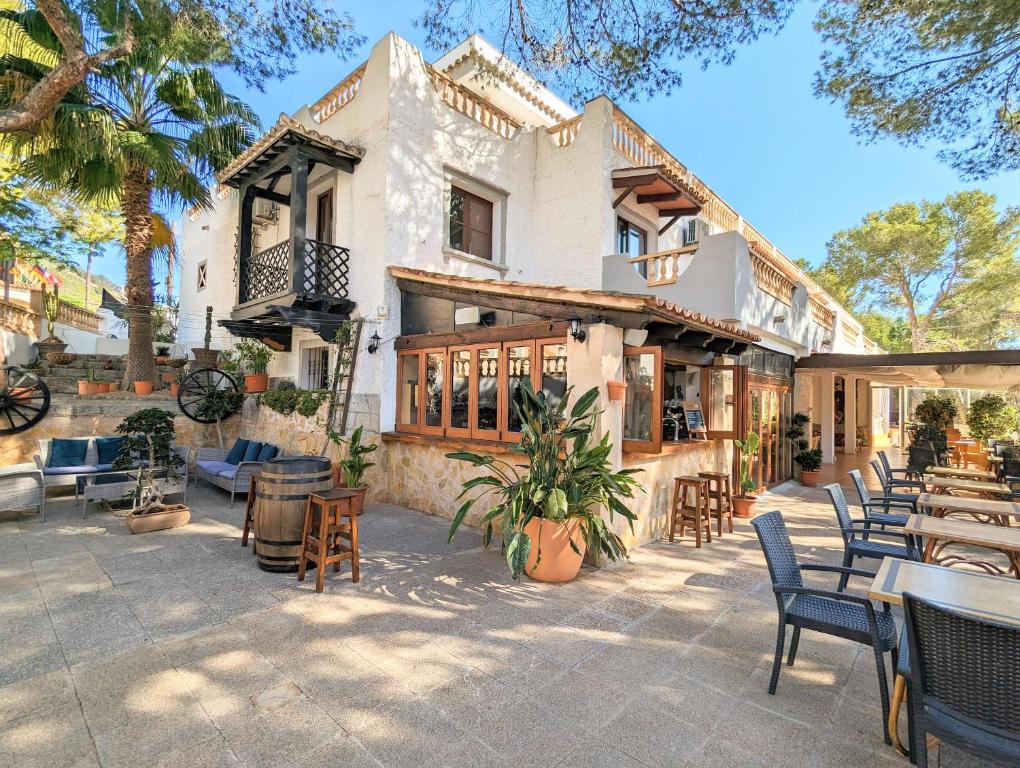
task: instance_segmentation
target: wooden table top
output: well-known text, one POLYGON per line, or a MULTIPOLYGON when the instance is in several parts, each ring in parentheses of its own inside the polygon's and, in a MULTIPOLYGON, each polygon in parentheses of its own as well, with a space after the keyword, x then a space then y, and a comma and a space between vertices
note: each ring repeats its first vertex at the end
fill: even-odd
POLYGON ((904 531, 927 538, 992 548, 1002 551, 1020 552, 1020 528, 1016 528, 985 524, 975 521, 950 518, 938 518, 920 514, 909 514, 904 531))
POLYGON ((1004 457, 1000 456, 995 456, 991 455, 987 457, 989 462, 995 464, 1000 464, 1004 462, 1004 457))
POLYGON ((976 617, 1020 627, 1020 581, 1011 579, 893 558, 884 558, 869 590, 869 598, 901 605, 904 591, 949 608, 967 613, 976 617))
POLYGON ((967 492, 1006 495, 1011 494, 1011 489, 1003 483, 947 477, 935 477, 925 481, 926 487, 942 488, 952 490, 969 491, 967 492))
POLYGON ((953 477, 967 479, 994 481, 996 477, 995 473, 988 471, 974 469, 953 467, 930 466, 924 470, 924 474, 936 477, 953 477))
POLYGON ((1020 518, 1020 504, 1014 502, 937 494, 923 493, 918 496, 918 504, 922 506, 941 508, 962 512, 1011 516, 1020 518))

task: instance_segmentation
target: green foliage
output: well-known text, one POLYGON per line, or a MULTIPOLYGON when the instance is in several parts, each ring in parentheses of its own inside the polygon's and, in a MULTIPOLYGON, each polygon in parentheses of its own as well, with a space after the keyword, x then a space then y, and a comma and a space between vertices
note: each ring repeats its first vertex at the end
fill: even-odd
POLYGON ((908 145, 938 142, 947 148, 941 154, 967 177, 984 177, 1020 167, 1020 128, 1016 111, 1020 90, 1016 75, 1020 47, 1017 43, 1020 8, 1015 2, 960 2, 956 0, 826 0, 815 24, 828 46, 815 85, 816 93, 842 103, 856 134, 870 140, 893 137, 908 145))
POLYGON ((345 486, 349 488, 360 488, 366 471, 375 464, 365 458, 377 450, 378 445, 373 443, 362 443, 363 427, 359 425, 353 432, 349 440, 344 440, 336 431, 329 427, 328 434, 330 441, 342 449, 343 457, 339 462, 343 475, 345 486))
POLYGON ((171 471, 182 465, 183 461, 174 449, 175 429, 173 412, 158 408, 147 408, 127 416, 115 430, 126 437, 114 462, 114 469, 130 469, 136 467, 140 457, 147 462, 138 470, 135 497, 141 502, 145 500, 142 506, 149 508, 160 506, 163 501, 155 485, 156 473, 161 470, 171 471))
POLYGON ((822 451, 819 447, 815 449, 805 449, 800 451, 793 457, 793 461, 797 463, 803 471, 816 471, 821 467, 822 461, 822 451))
POLYGON ((988 394, 973 400, 967 413, 967 422, 971 438, 981 442, 991 439, 1000 439, 1008 437, 1018 430, 1018 410, 1001 396, 996 394, 988 394))
POLYGON ((959 409, 956 400, 949 395, 928 394, 924 400, 915 407, 914 418, 917 422, 933 425, 943 430, 952 427, 959 413, 959 409))
POLYGON ((760 436, 754 432, 748 432, 744 441, 738 440, 734 441, 740 455, 740 461, 738 483, 739 496, 745 496, 756 490, 757 486, 751 475, 751 468, 753 463, 758 457, 758 452, 760 448, 760 436))
POLYGON ((795 412, 792 416, 786 435, 800 451, 807 449, 809 444, 807 436, 806 428, 810 422, 810 416, 801 412, 795 412))
POLYGON ((1020 336, 1020 299, 1014 288, 1020 278, 1020 264, 1015 255, 1020 242, 1020 208, 1008 208, 999 214, 994 196, 980 191, 965 191, 949 195, 941 202, 902 203, 867 215, 859 226, 836 233, 827 245, 828 254, 824 263, 810 275, 850 311, 875 314, 862 317, 869 335, 889 350, 921 351, 979 349, 1008 345, 1020 336))
POLYGON ((196 415, 200 418, 217 421, 217 423, 237 412, 243 405, 244 397, 242 393, 232 389, 218 389, 207 393, 204 399, 196 405, 196 415))
POLYGON ((44 313, 47 320, 47 339, 55 339, 55 334, 54 327, 59 315, 60 302, 59 289, 54 287, 52 291, 43 291, 42 298, 44 313))
POLYGON ((912 446, 923 448, 933 448, 938 455, 944 455, 948 447, 946 432, 936 424, 928 423, 919 423, 910 426, 909 430, 912 446))
POLYGON ((222 350, 218 356, 218 367, 223 371, 230 374, 237 374, 242 371, 239 353, 235 350, 222 350))
POLYGON ((464 461, 487 472, 465 482, 459 499, 478 489, 478 494, 464 501, 455 515, 448 534, 451 541, 470 509, 490 491, 497 501, 480 519, 485 528, 483 543, 489 545, 495 524, 499 526, 511 575, 517 580, 524 570, 532 546, 537 546, 541 558, 541 542, 533 542, 523 529, 533 517, 540 517, 559 522, 576 520, 589 552, 597 557, 602 553, 611 560, 627 556, 622 539, 606 524, 600 513, 602 506, 608 510, 610 521, 617 515, 624 517, 632 529, 636 517, 625 504, 641 486, 632 476, 642 470, 630 469, 612 472, 609 457, 612 447, 607 433, 597 443, 594 438, 599 390, 594 387, 577 399, 568 415, 566 409, 571 389, 554 407, 525 380, 520 390, 520 401, 515 404, 522 426, 522 440, 509 449, 525 463, 514 465, 494 456, 461 451, 447 454, 447 458, 464 461))
POLYGON ((297 389, 292 385, 288 387, 280 387, 261 393, 257 399, 258 404, 265 406, 282 415, 290 415, 296 412, 309 419, 316 414, 322 404, 328 397, 329 393, 325 390, 309 390, 297 389))
POLYGON ((270 362, 273 356, 273 351, 262 342, 254 339, 244 338, 236 344, 234 350, 240 366, 246 374, 266 374, 270 362))

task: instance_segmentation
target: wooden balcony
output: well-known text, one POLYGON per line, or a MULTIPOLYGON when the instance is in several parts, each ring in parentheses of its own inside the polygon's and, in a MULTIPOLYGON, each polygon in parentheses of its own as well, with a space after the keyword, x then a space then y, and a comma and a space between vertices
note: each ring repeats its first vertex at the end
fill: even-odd
POLYGON ((235 317, 244 315, 244 309, 270 302, 290 306, 297 300, 327 302, 331 299, 347 299, 348 293, 349 248, 310 239, 303 240, 304 247, 300 259, 292 259, 292 241, 288 239, 239 260, 239 303, 235 308, 235 317))

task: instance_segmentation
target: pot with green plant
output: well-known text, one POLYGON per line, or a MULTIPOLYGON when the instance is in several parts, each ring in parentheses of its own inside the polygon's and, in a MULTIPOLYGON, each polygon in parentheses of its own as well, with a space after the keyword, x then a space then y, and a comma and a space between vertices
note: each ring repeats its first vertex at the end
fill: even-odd
POLYGON ((793 461, 798 464, 801 470, 801 483, 807 487, 817 487, 820 472, 819 472, 822 462, 822 451, 819 447, 815 449, 806 449, 802 450, 794 456, 793 461))
POLYGON ((263 392, 268 389, 268 367, 273 355, 272 350, 262 342, 254 339, 243 339, 234 347, 241 368, 244 372, 245 391, 250 393, 263 392))
POLYGON ((739 518, 748 518, 752 516, 755 510, 757 498, 753 493, 757 488, 757 484, 750 474, 753 463, 757 458, 760 445, 760 436, 754 432, 748 432, 744 440, 735 440, 734 442, 739 454, 739 468, 737 488, 738 493, 733 497, 734 515, 739 518))
POLYGON ((99 389, 94 368, 90 366, 86 379, 78 380, 77 382, 79 395, 94 395, 98 393, 99 389))
POLYGON ((555 583, 569 581, 577 575, 587 551, 596 560, 603 555, 610 560, 628 556, 624 543, 611 526, 616 516, 624 518, 632 530, 636 516, 625 504, 641 486, 633 477, 640 469, 612 470, 609 458, 613 448, 608 433, 598 440, 595 436, 599 387, 591 388, 576 400, 568 415, 566 411, 571 389, 555 405, 534 391, 526 378, 514 403, 521 425, 521 441, 508 447, 514 457, 513 464, 496 456, 460 451, 447 454, 447 458, 466 462, 486 473, 465 481, 459 499, 471 495, 456 511, 447 537, 451 540, 469 512, 480 501, 486 510, 478 522, 485 527, 482 543, 488 548, 494 528, 499 529, 512 578, 519 579, 522 573, 536 580, 555 583), (608 514, 608 521, 601 516, 604 509, 608 514))
POLYGON ((46 320, 46 327, 47 335, 45 339, 36 342, 40 356, 46 356, 50 353, 62 353, 66 349, 67 344, 55 336, 55 325, 59 317, 60 309, 59 289, 55 287, 53 291, 42 290, 42 304, 43 314, 46 320))
POLYGON ((1018 410, 999 394, 987 394, 972 401, 966 416, 970 436, 980 443, 987 443, 992 440, 1010 438, 1016 433, 1018 426, 1018 410))
POLYGON ((956 400, 952 397, 947 395, 929 394, 914 409, 914 419, 917 423, 934 425, 944 431, 953 427, 956 419, 959 414, 959 410, 956 400))
POLYGON ((363 512, 368 487, 364 483, 365 472, 375 464, 366 459, 378 449, 377 443, 362 443, 363 428, 360 424, 353 432, 350 439, 346 440, 330 427, 328 431, 329 438, 343 456, 334 466, 334 486, 348 489, 358 493, 353 502, 355 513, 359 515, 363 512))
POLYGON ((186 474, 179 470, 185 463, 174 444, 175 438, 174 413, 158 408, 146 408, 127 416, 115 430, 124 436, 114 463, 114 470, 131 470, 131 475, 135 480, 134 505, 127 517, 127 523, 132 533, 142 533, 181 526, 190 521, 190 509, 182 504, 167 505, 164 501, 164 495, 185 492, 186 474))
POLYGON ((171 347, 165 344, 155 345, 155 361, 157 365, 165 365, 169 364, 171 347))

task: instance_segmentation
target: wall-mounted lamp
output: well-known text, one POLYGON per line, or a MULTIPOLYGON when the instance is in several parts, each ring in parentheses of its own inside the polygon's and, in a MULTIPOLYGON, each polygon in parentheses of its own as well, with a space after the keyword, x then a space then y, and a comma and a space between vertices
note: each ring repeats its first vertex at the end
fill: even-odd
POLYGON ((774 324, 778 325, 779 324, 783 324, 787 321, 786 320, 785 316, 781 315, 777 316, 775 316, 773 320, 774 324))
POLYGON ((367 350, 369 354, 373 354, 377 352, 379 348, 379 345, 382 339, 375 331, 370 338, 367 346, 367 350))
POLYGON ((823 347, 831 347, 833 343, 831 338, 826 338, 822 340, 821 345, 823 347))
POLYGON ((586 332, 582 326, 581 319, 575 316, 569 319, 569 332, 572 338, 576 341, 582 343, 586 340, 586 332))

